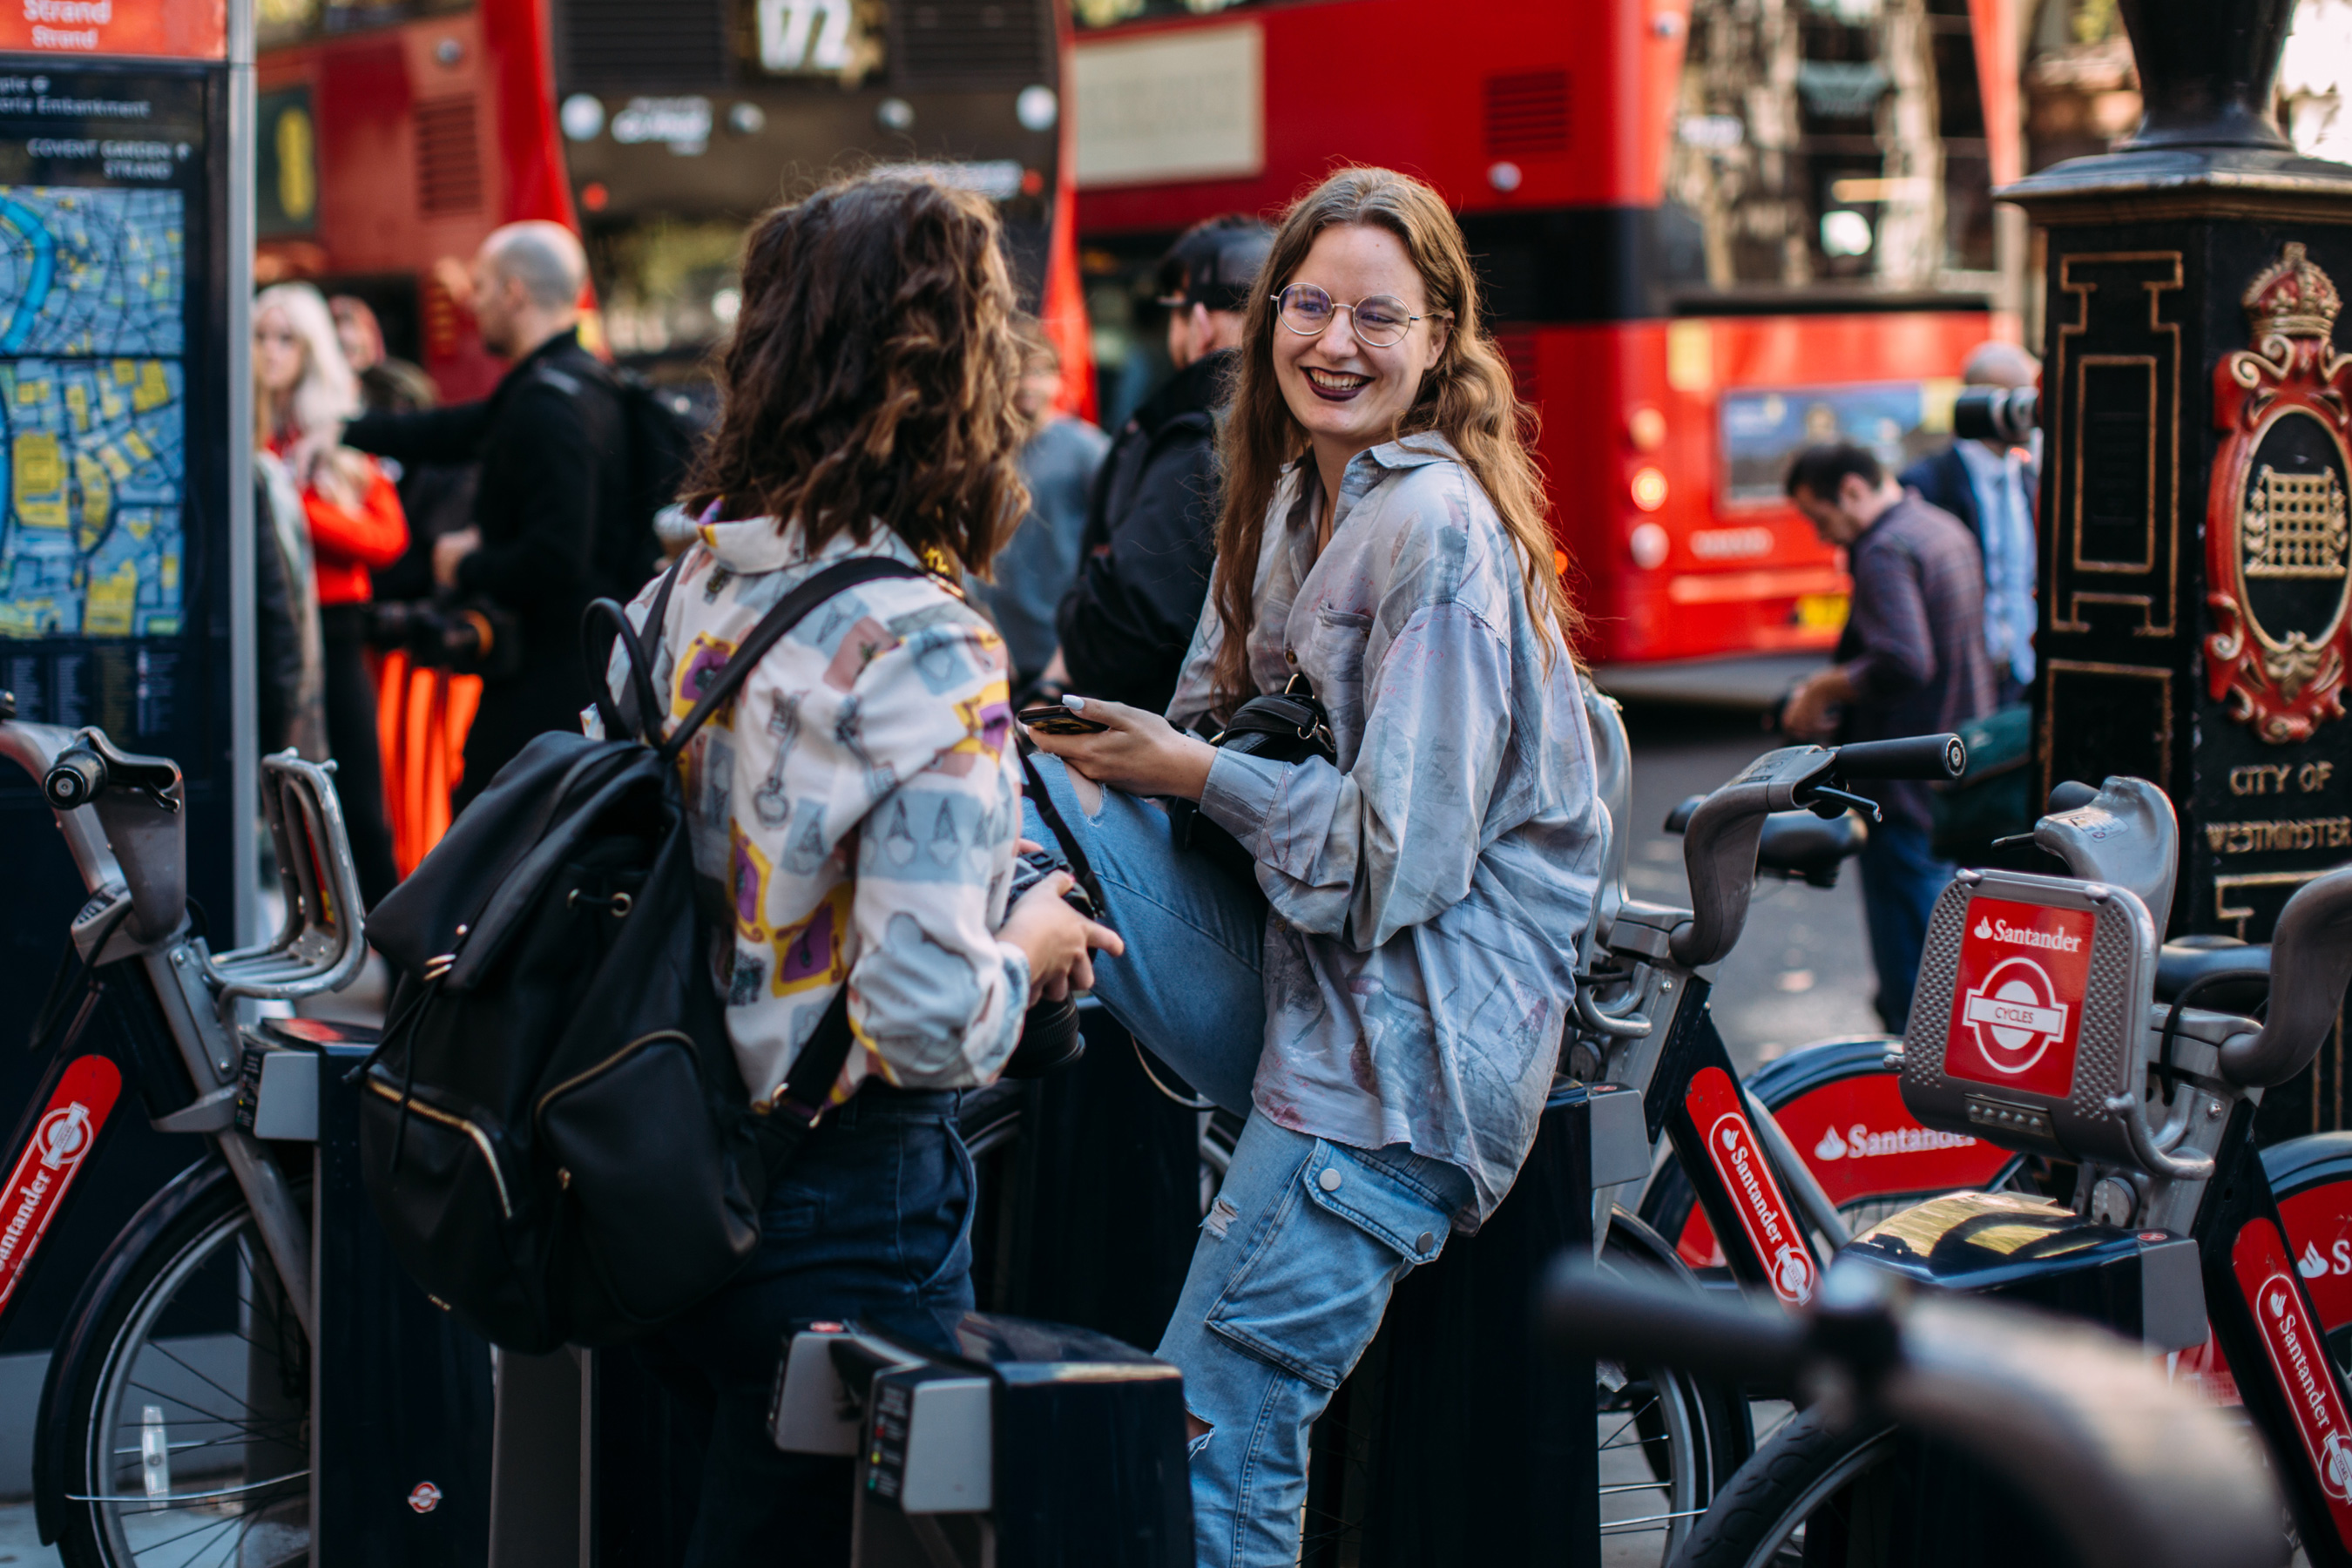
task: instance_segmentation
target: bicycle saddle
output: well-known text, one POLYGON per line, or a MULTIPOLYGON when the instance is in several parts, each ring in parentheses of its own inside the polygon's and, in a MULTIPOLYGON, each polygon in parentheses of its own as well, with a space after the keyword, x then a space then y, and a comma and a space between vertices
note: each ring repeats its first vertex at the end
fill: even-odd
MULTIPOLYGON (((1808 809, 1770 814, 1765 819, 1758 851, 1757 869, 1804 881, 1820 888, 1835 887, 1841 863, 1859 853, 1867 841, 1867 826, 1850 813, 1825 821, 1808 809)), ((1688 796, 1675 808, 1664 824, 1666 831, 1682 832, 1705 795, 1688 796)))
MULTIPOLYGON (((2156 1001, 2167 1004, 2176 1002, 2189 984, 2206 977, 2233 971, 2258 970, 2269 973, 2272 949, 2268 943, 2253 944, 2221 935, 2189 935, 2166 942, 2158 951, 2155 991, 2156 1001)), ((2249 1015, 2268 996, 2268 982, 2250 979, 2215 983, 2197 992, 2194 1003, 2210 1010, 2249 1015)))

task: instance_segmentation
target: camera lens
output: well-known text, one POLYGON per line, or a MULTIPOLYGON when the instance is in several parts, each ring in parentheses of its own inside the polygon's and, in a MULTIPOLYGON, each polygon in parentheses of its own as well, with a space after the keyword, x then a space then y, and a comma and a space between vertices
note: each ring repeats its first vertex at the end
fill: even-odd
POLYGON ((1956 398, 1953 412, 1953 428, 1957 437, 2018 444, 2027 441, 2038 420, 2036 390, 2030 387, 2014 389, 1989 386, 1966 387, 1956 398))

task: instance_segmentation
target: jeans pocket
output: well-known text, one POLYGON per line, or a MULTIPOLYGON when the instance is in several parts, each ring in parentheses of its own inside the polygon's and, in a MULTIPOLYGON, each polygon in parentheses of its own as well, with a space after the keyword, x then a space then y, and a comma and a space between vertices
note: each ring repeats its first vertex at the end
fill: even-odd
POLYGON ((1205 1315, 1208 1328, 1241 1348, 1327 1392, 1337 1389, 1377 1332, 1395 1282, 1412 1268, 1435 1258, 1450 1233, 1451 1207, 1420 1190, 1383 1163, 1318 1139, 1311 1154, 1205 1315))
MULTIPOLYGON (((941 1212, 949 1202, 956 1202, 960 1214, 951 1229, 942 1222, 937 1232, 950 1237, 935 1267, 923 1273, 916 1287, 919 1294, 927 1294, 970 1270, 970 1237, 975 1215, 977 1194, 976 1167, 952 1118, 910 1124, 907 1130, 908 1143, 915 1147, 941 1144, 947 1168, 936 1171, 938 1181, 925 1194, 907 1194, 908 1198, 937 1205, 930 1212, 941 1212), (951 1194, 950 1188, 960 1188, 960 1195, 951 1194)), ((933 1169, 929 1149, 921 1163, 927 1171, 933 1169)))

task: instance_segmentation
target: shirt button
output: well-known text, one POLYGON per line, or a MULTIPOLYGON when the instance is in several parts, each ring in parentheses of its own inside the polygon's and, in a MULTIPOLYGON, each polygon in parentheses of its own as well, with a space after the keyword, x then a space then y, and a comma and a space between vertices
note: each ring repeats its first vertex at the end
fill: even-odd
POLYGON ((1415 1250, 1423 1253, 1430 1251, 1434 1245, 1434 1237, 1433 1233, 1423 1231, 1417 1238, 1415 1250))
POLYGON ((1295 665, 1297 661, 1297 657, 1294 648, 1286 647, 1285 655, 1286 662, 1295 665))
POLYGON ((1318 1176, 1318 1184, 1325 1193, 1333 1193, 1339 1189, 1343 1182, 1343 1175, 1339 1170, 1326 1167, 1318 1176))

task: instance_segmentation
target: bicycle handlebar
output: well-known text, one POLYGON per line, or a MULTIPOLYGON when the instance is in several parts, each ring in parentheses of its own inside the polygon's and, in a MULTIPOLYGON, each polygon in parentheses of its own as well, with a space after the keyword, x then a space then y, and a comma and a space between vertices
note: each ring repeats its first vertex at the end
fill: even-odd
POLYGON ((53 809, 70 810, 87 804, 107 787, 107 772, 104 759, 89 748, 76 746, 58 757, 42 779, 43 794, 53 809))
POLYGON ((1832 1268, 1811 1320, 1801 1321, 1678 1288, 1612 1279, 1572 1253, 1553 1267, 1540 1302, 1545 1331, 1555 1346, 1662 1362, 1731 1377, 1778 1373, 1820 1394, 1851 1394, 1855 1408, 1952 1442, 2042 1505, 2089 1568, 2271 1568, 2285 1556, 2279 1496, 2268 1471, 2215 1408, 2166 1381, 2137 1348, 2090 1325, 2006 1304, 1940 1294, 1897 1301, 1891 1279, 1853 1261, 1832 1268))
POLYGON ((1773 812, 1802 808, 1834 816, 1853 805, 1869 805, 1835 786, 1843 778, 1948 778, 1965 769, 1966 749, 1957 735, 1940 734, 1868 742, 1831 750, 1814 746, 1786 747, 1759 757, 1733 780, 1709 794, 1693 814, 1685 828, 1685 858, 1694 901, 1693 918, 1669 938, 1675 961, 1694 968, 1721 960, 1741 934, 1755 875, 1763 819, 1773 812))
POLYGON ((2271 946, 2271 992, 2266 1019, 2259 1034, 2231 1038, 2220 1050, 2221 1072, 2234 1082, 2250 1087, 2266 1087, 2288 1080, 2307 1066, 2334 1026, 2352 977, 2352 865, 2328 872, 2304 885, 2289 899, 2273 930, 2271 946))
POLYGON ((1948 733, 1859 742, 1842 746, 1833 751, 1835 773, 1848 779, 1944 781, 1961 777, 1967 767, 1967 749, 1958 735, 1948 733))

